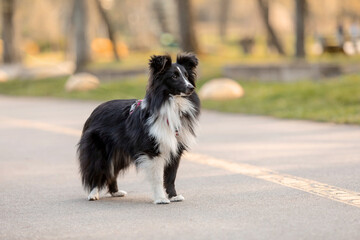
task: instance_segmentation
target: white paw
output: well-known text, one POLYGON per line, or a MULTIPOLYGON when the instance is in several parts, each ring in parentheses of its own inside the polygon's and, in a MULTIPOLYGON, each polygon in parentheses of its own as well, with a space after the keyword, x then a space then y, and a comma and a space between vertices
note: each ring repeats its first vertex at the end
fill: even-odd
POLYGON ((156 200, 155 199, 154 204, 169 204, 170 202, 170 200, 166 198, 160 198, 156 200))
POLYGON ((97 192, 95 193, 91 192, 88 196, 88 200, 90 201, 94 201, 99 199, 99 193, 97 192))
POLYGON ((111 193, 111 196, 114 197, 123 197, 127 195, 127 192, 122 190, 120 190, 117 192, 111 193))
POLYGON ((179 202, 185 200, 185 198, 181 195, 176 195, 178 196, 171 197, 170 200, 172 202, 179 202))

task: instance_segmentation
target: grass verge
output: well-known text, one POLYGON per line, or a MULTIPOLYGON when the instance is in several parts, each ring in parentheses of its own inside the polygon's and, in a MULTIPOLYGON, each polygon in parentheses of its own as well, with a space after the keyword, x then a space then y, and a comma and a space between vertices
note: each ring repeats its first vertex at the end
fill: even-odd
MULTIPOLYGON (((208 100, 201 102, 204 108, 218 111, 272 116, 281 118, 304 119, 337 123, 360 124, 360 75, 348 75, 337 78, 319 81, 303 81, 292 83, 268 83, 252 81, 239 81, 245 91, 245 96, 241 99, 222 101, 212 101, 208 100)), ((145 75, 134 78, 129 78, 125 80, 104 83, 97 89, 87 92, 75 92, 69 93, 64 90, 64 87, 67 77, 64 77, 31 81, 23 81, 17 80, 0 83, 0 94, 8 95, 27 96, 37 96, 104 101, 119 98, 141 98, 145 96, 146 81, 147 77, 145 75)), ((210 76, 209 74, 199 79, 199 86, 203 85, 210 76)), ((215 70, 210 74, 215 74, 215 70)))
POLYGON ((268 115, 281 118, 304 119, 337 123, 360 124, 360 75, 348 75, 337 78, 319 81, 303 81, 292 83, 275 83, 251 82, 239 81, 245 91, 245 96, 239 99, 224 101, 203 101, 203 107, 210 109, 226 112, 245 113, 249 114, 268 115))
POLYGON ((101 101, 120 98, 139 98, 144 97, 146 85, 146 76, 133 78, 130 78, 126 80, 103 83, 97 89, 85 92, 67 92, 64 87, 68 77, 62 77, 29 81, 14 80, 8 82, 0 83, 0 94, 20 96, 33 96, 50 97, 74 99, 95 100, 101 100, 101 101))

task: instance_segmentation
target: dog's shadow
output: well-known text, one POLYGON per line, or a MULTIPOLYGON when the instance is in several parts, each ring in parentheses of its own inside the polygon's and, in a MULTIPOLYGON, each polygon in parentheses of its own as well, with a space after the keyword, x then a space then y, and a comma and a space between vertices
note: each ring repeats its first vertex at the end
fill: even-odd
POLYGON ((132 196, 118 197, 106 196, 108 195, 100 197, 100 199, 96 201, 88 201, 91 202, 99 202, 109 204, 117 204, 121 203, 122 204, 141 205, 145 205, 152 204, 152 200, 148 197, 144 196, 132 196))
POLYGON ((86 206, 98 206, 100 205, 104 207, 109 206, 114 207, 115 205, 117 206, 121 205, 122 206, 145 206, 154 205, 152 199, 148 197, 150 196, 145 195, 135 194, 130 194, 130 196, 128 195, 124 197, 113 197, 109 195, 106 195, 100 196, 100 199, 95 201, 89 201, 86 197, 73 199, 70 199, 64 202, 69 202, 82 205, 86 204, 86 206))

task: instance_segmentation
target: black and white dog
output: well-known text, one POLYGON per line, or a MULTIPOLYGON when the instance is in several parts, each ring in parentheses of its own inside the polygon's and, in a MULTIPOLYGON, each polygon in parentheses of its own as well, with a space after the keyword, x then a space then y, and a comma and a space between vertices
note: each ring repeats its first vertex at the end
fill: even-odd
POLYGON ((195 92, 196 68, 199 61, 193 53, 178 54, 176 63, 172 63, 171 57, 167 55, 161 56, 152 56, 149 63, 150 69, 150 76, 145 98, 141 100, 112 100, 99 105, 92 113, 85 123, 78 148, 78 152, 83 186, 90 192, 88 200, 99 200, 99 191, 106 186, 110 194, 115 197, 121 197, 126 195, 126 191, 119 191, 117 185, 117 177, 120 172, 126 170, 133 162, 138 169, 144 170, 151 185, 154 197, 154 204, 166 204, 172 201, 181 201, 185 198, 175 192, 175 180, 181 156, 194 143, 200 110, 200 100, 195 92), (167 197, 164 190, 166 189, 167 197))

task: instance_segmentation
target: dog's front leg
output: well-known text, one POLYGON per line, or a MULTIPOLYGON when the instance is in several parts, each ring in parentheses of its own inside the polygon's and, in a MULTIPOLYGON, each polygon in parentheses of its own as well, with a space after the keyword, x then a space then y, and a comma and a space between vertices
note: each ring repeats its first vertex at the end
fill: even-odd
POLYGON ((181 195, 177 195, 175 188, 175 181, 180 160, 182 152, 180 154, 175 157, 172 158, 169 165, 166 166, 164 172, 164 186, 171 202, 176 202, 183 201, 184 197, 181 195))
POLYGON ((154 203, 157 204, 166 204, 170 203, 169 199, 167 198, 166 197, 163 185, 164 180, 163 173, 164 175, 164 170, 165 160, 162 158, 158 157, 154 158, 150 158, 146 157, 146 158, 141 160, 141 162, 140 167, 145 170, 145 172, 147 176, 147 178, 150 183, 153 193, 154 199, 154 203))

